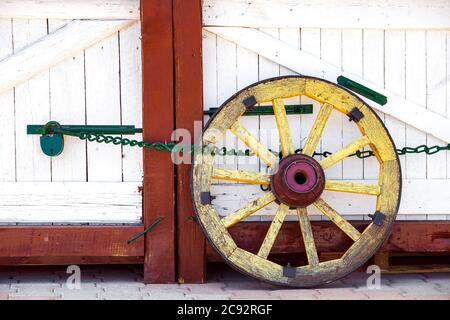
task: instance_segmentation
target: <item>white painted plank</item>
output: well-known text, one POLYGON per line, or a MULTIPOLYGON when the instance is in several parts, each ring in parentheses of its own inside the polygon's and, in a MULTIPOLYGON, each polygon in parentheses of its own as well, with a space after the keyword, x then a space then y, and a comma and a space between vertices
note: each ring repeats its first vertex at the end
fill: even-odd
MULTIPOLYGON (((226 215, 242 207, 248 203, 259 197, 262 193, 258 186, 252 186, 243 184, 224 185, 213 190, 212 194, 217 197, 213 200, 213 204, 221 215, 226 215)), ((342 214, 349 215, 361 215, 375 212, 375 197, 362 195, 348 194, 325 191, 322 196, 326 201, 342 214)), ((269 219, 274 215, 276 211, 274 206, 267 206, 252 215, 264 217, 265 216, 269 219)), ((310 215, 320 218, 319 220, 325 221, 328 219, 322 219, 323 215, 318 212, 313 206, 309 206, 308 211, 310 215)))
MULTIPOLYGON (((343 146, 342 140, 343 132, 343 125, 347 125, 343 116, 343 115, 336 111, 333 111, 329 118, 323 133, 321 141, 321 147, 322 151, 334 152, 341 149, 343 146)), ((321 32, 321 57, 323 60, 340 67, 342 63, 342 30, 324 29, 321 32)), ((330 179, 343 179, 343 162, 340 162, 326 170, 326 176, 330 179)))
MULTIPOLYGON (((279 39, 284 42, 289 44, 295 48, 300 49, 301 41, 301 32, 299 28, 284 28, 279 30, 279 39)), ((291 132, 292 141, 295 149, 301 149, 301 115, 287 115, 288 121, 291 132)), ((280 76, 291 75, 298 75, 298 73, 282 66, 279 66, 280 76)), ((301 104, 301 97, 292 97, 284 100, 285 105, 294 104, 301 104)), ((285 221, 298 221, 298 215, 288 215, 285 219, 285 221)))
POLYGON ((428 111, 422 106, 390 91, 386 90, 355 75, 340 71, 336 66, 327 63, 315 56, 306 53, 302 50, 298 50, 268 35, 256 30, 245 28, 236 28, 208 27, 207 30, 218 34, 222 37, 234 42, 243 47, 253 51, 293 70, 305 74, 316 76, 322 76, 326 79, 335 82, 337 77, 342 74, 389 97, 388 98, 388 104, 381 106, 364 98, 370 105, 379 110, 434 136, 441 139, 445 142, 450 142, 450 120, 439 114, 428 111))
MULTIPOLYGON (((226 101, 230 97, 236 93, 237 89, 236 60, 236 51, 237 49, 235 44, 221 38, 217 40, 217 84, 218 104, 220 105, 226 101)), ((218 145, 218 147, 226 147, 228 150, 237 148, 237 138, 229 131, 227 131, 222 140, 218 145)), ((216 157, 218 162, 223 160, 224 168, 233 169, 237 169, 237 157, 233 155, 221 157, 216 157)))
MULTIPOLYGON (((406 98, 422 105, 426 105, 426 32, 417 30, 413 31, 406 31, 406 53, 405 57, 406 61, 406 98)), ((426 164, 427 160, 425 154, 407 154, 405 157, 404 177, 410 179, 422 179, 426 178, 426 164)), ((406 146, 418 146, 427 144, 426 134, 410 126, 406 126, 406 146)))
MULTIPOLYGON (((299 28, 283 28, 278 31, 280 40, 290 45, 298 50, 300 50, 301 41, 300 32, 301 32, 299 28)), ((281 76, 286 75, 297 75, 298 73, 285 67, 281 66, 280 67, 280 74, 281 76)))
MULTIPOLYGON (((29 124, 42 124, 48 122, 50 115, 49 92, 49 72, 46 71, 15 88, 15 119, 16 141, 16 157, 17 181, 51 181, 51 163, 50 158, 42 153, 39 141, 39 136, 33 135, 27 135, 25 127, 29 124)), ((47 20, 19 20, 13 20, 14 50, 16 52, 43 37, 47 34, 47 20)), ((0 77, 5 76, 1 72, 0 77)))
POLYGON ((427 216, 429 215, 423 214, 419 214, 415 215, 406 215, 406 219, 404 220, 409 221, 420 221, 427 220, 427 216))
MULTIPOLYGON (((301 115, 289 115, 287 116, 291 133, 292 141, 295 149, 301 149, 301 115)), ((289 44, 299 50, 301 41, 300 34, 300 30, 297 28, 292 28, 288 29, 280 29, 279 34, 280 40, 289 44)), ((285 106, 292 104, 297 105, 301 103, 301 97, 294 97, 292 98, 284 99, 285 106)), ((280 66, 280 76, 293 75, 298 75, 298 73, 284 67, 280 66)))
MULTIPOLYGON (((405 77, 406 79, 405 70, 405 31, 385 31, 385 88, 401 97, 405 97, 405 77)), ((395 144, 396 148, 400 149, 405 146, 405 139, 406 133, 405 124, 397 119, 389 115, 385 115, 385 124, 395 144)), ((402 168, 405 168, 405 157, 400 157, 400 163, 402 168)), ((390 98, 388 95, 388 102, 390 98)))
MULTIPOLYGON (((53 120, 65 125, 75 124, 80 125, 85 124, 85 84, 84 61, 84 53, 80 52, 50 69, 50 116, 47 121, 53 120)), ((59 156, 51 158, 52 166, 52 181, 86 181, 86 142, 74 137, 64 136, 64 150, 59 156)), ((69 21, 61 20, 49 20, 49 32, 53 32, 65 25, 69 21)), ((35 139, 39 138, 35 135, 35 139)))
MULTIPOLYGON (((384 87, 384 30, 363 30, 363 78, 370 82, 374 83, 380 87, 384 87)), ((364 179, 378 179, 380 167, 378 160, 374 157, 364 159, 364 179)), ((385 117, 380 111, 375 110, 375 111, 383 122, 385 117)), ((367 150, 369 146, 364 149, 367 150)))
MULTIPOLYGON (((121 120, 120 99, 119 58, 118 36, 117 33, 107 39, 103 40, 94 46, 85 51, 86 93, 86 120, 88 125, 120 125, 121 120)), ((119 182, 123 180, 122 173, 122 154, 120 146, 109 144, 101 144, 94 142, 89 142, 87 146, 88 181, 98 182, 111 181, 119 182)))
POLYGON ((15 46, 15 54, 1 61, 0 62, 0 93, 12 88, 38 74, 63 61, 72 57, 84 49, 93 45, 103 39, 123 28, 135 22, 133 21, 75 21, 70 23, 48 36, 42 33, 30 40, 24 45, 19 48, 15 46))
MULTIPOLYGON (((140 23, 136 23, 119 32, 120 40, 120 81, 122 124, 127 125, 134 125, 138 128, 142 128, 142 79, 141 56, 140 23)), ((142 181, 143 175, 143 157, 141 148, 124 146, 122 151, 123 155, 123 181, 142 181)), ((137 134, 133 136, 127 136, 131 139, 142 140, 142 134, 137 134)))
POLYGON ((11 18, 43 19, 47 18, 52 19, 135 19, 140 19, 139 0, 73 0, 69 1, 47 0, 4 0, 0 2, 0 18, 11 18))
MULTIPOLYGON (((0 166, 0 181, 14 181, 16 176, 15 159, 15 142, 14 93, 12 89, 0 94, 0 106, 2 106, 2 110, 0 113, 0 141, 2 141, 0 152, 1 165, 0 166)), ((12 27, 12 23, 11 19, 0 19, 0 60, 12 54, 13 52, 12 27)))
MULTIPOLYGON (((446 100, 447 81, 446 54, 446 32, 428 31, 426 36, 427 60, 426 58, 427 67, 426 79, 427 85, 427 99, 426 103, 427 109, 443 116, 446 116, 446 100)), ((447 174, 446 170, 447 152, 441 152, 436 154, 427 156, 427 177, 433 179, 446 178, 447 174)), ((446 142, 427 135, 427 145, 431 146, 436 145, 442 145, 446 142)), ((450 130, 449 126, 446 130, 450 130)))
MULTIPOLYGON (((321 30, 317 28, 301 28, 301 45, 300 49, 311 55, 320 56, 321 52, 321 30)), ((316 101, 305 96, 301 96, 301 103, 308 104, 313 104, 313 114, 308 114, 302 115, 301 124, 301 128, 302 148, 310 132, 321 106, 321 104, 316 101)), ((327 219, 315 208, 311 207, 307 209, 310 220, 315 221, 321 221, 327 219)), ((317 151, 322 151, 322 147, 320 143, 317 151)), ((304 74, 306 73, 302 72, 303 71, 292 69, 298 72, 304 74)))
POLYGON ((431 221, 440 221, 444 220, 445 221, 447 216, 443 215, 427 214, 427 216, 426 220, 431 221))
MULTIPOLYGON (((301 31, 301 50, 309 54, 314 55, 320 56, 321 52, 321 33, 320 29, 311 29, 303 28, 301 31)), ((305 96, 301 96, 301 103, 306 104, 313 104, 313 114, 308 114, 302 115, 301 130, 302 148, 306 140, 309 135, 316 117, 320 109, 321 104, 316 101, 305 96)), ((317 151, 321 151, 321 146, 319 145, 317 151)), ((299 69, 295 71, 300 72, 299 69)))
POLYGON ((204 30, 202 34, 203 38, 202 44, 203 48, 202 63, 203 61, 203 94, 204 110, 209 110, 209 109, 218 107, 217 92, 218 89, 217 84, 217 36, 214 34, 204 30))
MULTIPOLYGON (((279 76, 280 68, 280 66, 276 63, 271 60, 259 55, 259 80, 262 80, 267 79, 273 77, 279 76)), ((279 29, 273 28, 270 29, 266 28, 261 28, 259 31, 278 39, 279 37, 279 29)))
POLYGON ((374 0, 370 1, 360 0, 335 0, 331 1, 315 0, 251 0, 203 0, 203 23, 207 26, 229 26, 279 28, 364 28, 387 29, 450 29, 450 2, 446 0, 374 0))
MULTIPOLYGON (((446 60, 447 72, 446 79, 447 85, 447 89, 446 114, 448 119, 450 119, 450 31, 446 31, 447 42, 446 40, 447 45, 446 49, 447 55, 446 60)), ((447 157, 447 179, 450 179, 450 157, 448 154, 447 157)))
MULTIPOLYGON (((259 117, 260 118, 259 131, 259 136, 261 143, 271 150, 279 151, 279 136, 275 121, 274 116, 268 115, 264 115, 259 117)), ((264 80, 269 78, 278 77, 280 74, 280 66, 276 63, 265 58, 259 55, 259 80, 264 80)), ((274 37, 279 38, 280 31, 277 29, 263 29, 261 31, 274 37)), ((264 171, 268 169, 265 164, 260 160, 260 171, 264 171)), ((269 102, 260 105, 271 105, 271 103, 269 102)))
MULTIPOLYGON (((217 81, 217 36, 214 34, 203 30, 202 35, 202 47, 203 52, 202 56, 203 78, 203 106, 204 110, 209 110, 212 108, 218 108, 217 81)), ((223 164, 223 157, 215 157, 216 164, 223 164)), ((205 126, 210 118, 210 116, 205 115, 203 120, 205 126)))
MULTIPOLYGON (((258 81, 258 56, 249 50, 238 47, 236 53, 236 78, 237 90, 240 90, 258 81)), ((237 168, 241 170, 252 170, 250 171, 258 170, 259 166, 258 157, 254 156, 249 157, 245 156, 239 156, 237 159, 237 168)), ((240 118, 241 123, 247 128, 252 135, 259 139, 259 116, 244 116, 240 118)), ((247 149, 247 147, 242 141, 238 140, 237 145, 238 149, 243 150, 247 149)))
MULTIPOLYGON (((342 65, 343 71, 349 73, 357 75, 358 77, 362 77, 363 69, 363 51, 362 30, 342 30, 342 65)), ((343 160, 343 179, 363 179, 364 161, 356 157, 350 157, 343 160)), ((361 133, 354 122, 349 122, 343 115, 342 141, 343 147, 361 137, 361 133)))
POLYGON ((0 223, 140 223, 142 215, 142 197, 138 190, 140 183, 117 183, 53 182, 49 183, 41 182, 28 182, 8 183, 0 183, 0 223))
MULTIPOLYGON (((450 181, 447 179, 436 179, 432 180, 422 179, 408 180, 403 180, 402 198, 399 213, 402 215, 418 215, 431 214, 444 216, 450 214, 450 202, 443 199, 450 199, 450 181)), ((212 205, 216 205, 223 216, 230 213, 258 197, 262 193, 256 185, 235 184, 233 185, 226 185, 216 186, 212 193, 217 196, 212 205)), ((348 215, 366 215, 374 212, 376 196, 358 195, 346 193, 325 191, 323 197, 337 210, 343 214, 348 215)), ((264 208, 254 214, 260 215, 273 216, 276 212, 271 208, 264 208)), ((377 180, 348 180, 350 181, 364 183, 376 183, 377 180)))
MULTIPOLYGON (((279 151, 279 136, 274 116, 268 115, 259 116, 259 136, 261 143, 270 149, 273 150, 279 151)), ((276 63, 258 55, 259 61, 259 80, 262 80, 274 77, 278 77, 280 74, 280 66, 276 63)), ((262 29, 261 31, 271 35, 276 38, 279 38, 280 34, 280 29, 262 29)), ((278 204, 272 203, 266 207, 266 210, 277 210, 278 204)), ((261 172, 267 172, 267 167, 261 160, 259 163, 261 172)), ((261 216, 250 217, 255 220, 264 218, 261 216)), ((271 103, 269 102, 260 105, 271 105, 271 103)), ((262 191, 258 185, 257 190, 262 191)))

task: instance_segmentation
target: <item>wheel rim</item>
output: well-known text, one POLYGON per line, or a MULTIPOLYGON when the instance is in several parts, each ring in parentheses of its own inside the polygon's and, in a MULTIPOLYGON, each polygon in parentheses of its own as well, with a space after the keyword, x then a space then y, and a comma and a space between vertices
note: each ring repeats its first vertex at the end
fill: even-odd
POLYGON ((207 150, 216 145, 228 129, 243 142, 272 170, 282 166, 284 171, 270 175, 259 172, 222 169, 214 165, 214 155, 207 152, 199 152, 194 155, 191 191, 198 220, 211 244, 231 266, 249 275, 270 283, 300 287, 310 287, 334 281, 357 269, 375 253, 389 234, 399 206, 401 185, 401 171, 394 144, 382 122, 369 106, 350 92, 336 85, 318 78, 299 76, 291 76, 269 79, 252 85, 240 91, 223 104, 210 120, 204 130, 202 140, 207 150), (348 115, 353 118, 361 133, 360 137, 342 149, 319 161, 320 169, 315 168, 313 162, 296 168, 292 174, 292 164, 312 157, 328 120, 333 110, 348 115), (347 156, 366 146, 371 148, 380 164, 378 184, 353 183, 327 180, 320 187, 320 172, 343 160, 347 156), (360 233, 320 196, 323 190, 366 194, 376 197, 376 212, 385 216, 381 223, 371 223, 360 233), (222 218, 210 200, 211 180, 227 180, 272 186, 267 192, 244 207, 222 218), (308 206, 314 206, 324 214, 354 242, 341 258, 328 261, 319 261, 308 213, 308 206), (300 227, 299 237, 303 238, 308 264, 295 267, 287 267, 268 260, 268 256, 287 214, 291 208, 296 210, 300 227), (280 147, 284 158, 278 163, 278 158, 248 132, 238 120, 248 108, 271 100, 280 138, 280 147), (302 156, 296 157, 286 113, 282 99, 304 95, 323 104, 303 147, 302 156), (279 206, 258 253, 253 253, 238 247, 227 229, 272 202, 278 202, 279 206), (303 170, 306 174, 305 179, 312 179, 314 183, 306 189, 293 186, 292 175, 303 170), (290 175, 284 181, 283 187, 275 186, 276 176, 290 175), (285 169, 282 164, 284 159, 293 159, 285 169), (307 201, 298 194, 311 193, 307 201), (288 190, 292 194, 280 196, 288 190))

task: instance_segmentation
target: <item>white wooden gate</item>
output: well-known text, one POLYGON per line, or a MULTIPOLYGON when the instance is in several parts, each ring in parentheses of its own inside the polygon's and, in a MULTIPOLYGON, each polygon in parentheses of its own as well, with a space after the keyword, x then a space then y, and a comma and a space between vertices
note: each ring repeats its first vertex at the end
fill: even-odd
MULTIPOLYGON (((450 0, 418 1, 319 1, 257 0, 253 1, 235 0, 205 0, 203 4, 203 16, 205 28, 203 35, 204 69, 204 109, 218 106, 238 90, 256 81, 276 76, 300 73, 323 78, 336 82, 336 75, 345 74, 356 81, 365 83, 388 96, 388 103, 385 107, 369 102, 378 112, 398 147, 423 145, 448 145, 450 137, 450 0), (341 11, 340 19, 331 18, 341 11)), ((414 154, 401 156, 404 183, 398 220, 450 220, 450 153, 442 152, 434 155, 414 154)), ((368 214, 374 211, 375 202, 368 196, 325 192, 324 196, 335 209, 344 213, 349 220, 369 220, 368 214)), ((373 159, 348 158, 339 165, 326 171, 329 179, 354 180, 375 180, 379 164, 373 159)), ((342 115, 334 114, 326 127, 319 151, 337 151, 360 135, 342 115)), ((215 186, 216 204, 220 206, 224 215, 241 207, 260 193, 259 186, 232 187, 224 183, 215 186)), ((275 121, 272 116, 244 117, 243 124, 264 143, 274 150, 278 150, 278 140, 275 121)), ((296 148, 300 148, 320 107, 315 103, 313 115, 290 115, 289 120, 296 148)), ((255 159, 224 157, 225 165, 232 168, 258 169, 259 165, 255 159)), ((269 205, 257 216, 251 216, 248 220, 270 220, 274 210, 269 205)), ((230 134, 224 144, 229 148, 245 149, 244 145, 230 134)), ((312 210, 311 220, 327 220, 324 216, 312 210)), ((312 103, 307 97, 287 101, 293 103, 312 103)))
MULTIPOLYGON (((26 135, 26 124, 43 124, 52 119, 64 124, 128 124, 141 125, 141 81, 139 0, 86 0, 64 1, 9 0, 0 2, 0 208, 0 223, 139 223, 142 217, 141 198, 138 189, 142 182, 142 154, 138 149, 87 143, 68 137, 63 155, 51 159, 41 154, 38 137, 26 135)), ((447 144, 450 133, 450 58, 450 0, 361 1, 357 0, 326 1, 258 0, 204 0, 204 109, 216 107, 238 90, 251 83, 274 76, 299 73, 327 78, 339 71, 349 73, 391 93, 387 98, 398 103, 388 106, 379 112, 399 148, 406 146, 447 144), (342 12, 340 20, 329 17, 328 12, 342 12)), ((450 155, 443 152, 435 155, 409 155, 401 157, 404 181, 399 219, 426 220, 450 219, 450 155)), ((352 158, 327 171, 332 179, 355 180, 374 180, 376 162, 372 159, 361 160, 352 158)), ((336 151, 358 134, 341 115, 334 115, 321 140, 320 150, 336 151)), ((366 219, 373 206, 363 195, 328 195, 328 200, 338 210, 346 213, 348 219, 366 219)), ((225 214, 253 199, 260 190, 255 186, 245 191, 222 184, 217 186, 217 202, 225 214)), ((243 123, 273 149, 278 148, 278 137, 266 133, 276 125, 271 116, 247 117, 243 123)), ((297 131, 294 142, 300 147, 315 115, 289 115, 291 128, 297 131)), ((260 164, 248 159, 226 157, 227 166, 238 168, 256 168, 260 164)), ((244 148, 240 142, 229 136, 226 146, 244 148)), ((268 209, 254 219, 263 220, 272 212, 268 209)), ((291 102, 309 103, 308 98, 291 102)), ((312 219, 327 219, 314 214, 312 219)))
POLYGON ((63 124, 131 124, 141 128, 141 63, 139 1, 132 0, 22 1, 0 2, 0 220, 0 224, 34 223, 140 223, 142 218, 142 199, 138 187, 142 185, 142 151, 136 148, 123 148, 111 145, 88 144, 76 138, 65 138, 65 150, 59 157, 50 158, 42 154, 39 144, 39 137, 26 134, 26 124, 43 124, 53 119, 63 124))

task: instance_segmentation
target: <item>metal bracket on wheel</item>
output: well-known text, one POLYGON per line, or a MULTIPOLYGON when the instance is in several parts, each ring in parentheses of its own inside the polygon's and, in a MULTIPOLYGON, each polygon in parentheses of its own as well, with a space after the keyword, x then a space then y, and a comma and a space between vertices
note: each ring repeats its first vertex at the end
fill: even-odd
POLYGON ((371 218, 372 218, 374 224, 378 226, 380 226, 382 225, 385 218, 385 215, 379 211, 377 211, 373 214, 372 214, 367 215, 371 218))
POLYGON ((296 268, 290 266, 290 264, 289 264, 285 267, 283 267, 283 276, 286 277, 291 278, 295 278, 296 276, 296 268))
POLYGON ((215 196, 211 196, 211 193, 209 192, 201 192, 200 196, 201 204, 204 205, 211 204, 212 200, 214 200, 216 198, 215 196))
POLYGON ((364 115, 359 109, 355 107, 346 115, 349 117, 349 121, 359 122, 364 116, 364 115))
POLYGON ((243 100, 243 102, 244 106, 248 109, 252 108, 257 104, 257 100, 256 100, 255 96, 251 95, 253 96, 250 96, 243 100))

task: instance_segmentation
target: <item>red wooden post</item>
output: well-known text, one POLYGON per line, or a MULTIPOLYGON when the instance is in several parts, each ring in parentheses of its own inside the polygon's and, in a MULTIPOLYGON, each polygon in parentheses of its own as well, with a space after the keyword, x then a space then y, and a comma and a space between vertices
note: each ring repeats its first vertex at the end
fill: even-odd
MULTIPOLYGON (((143 135, 144 141, 170 141, 171 135, 174 128, 174 115, 173 50, 172 17, 172 1, 166 0, 141 0, 142 47, 143 107, 143 135)), ((160 216, 163 220, 145 236, 144 279, 145 283, 171 283, 175 281, 175 205, 174 182, 174 166, 169 152, 144 150, 144 163, 143 214, 145 228, 160 216)))
MULTIPOLYGON (((194 121, 203 121, 202 72, 202 58, 201 54, 202 42, 201 0, 173 0, 173 18, 175 65, 175 120, 176 128, 188 129, 191 133, 192 137, 191 143, 194 143, 194 121)), ((192 219, 194 212, 192 205, 190 189, 190 174, 191 166, 187 164, 180 164, 176 166, 177 179, 176 183, 177 201, 177 229, 178 251, 178 282, 196 283, 203 282, 205 277, 205 242, 203 234, 197 223, 192 219)), ((189 143, 187 140, 182 143, 189 143)))

